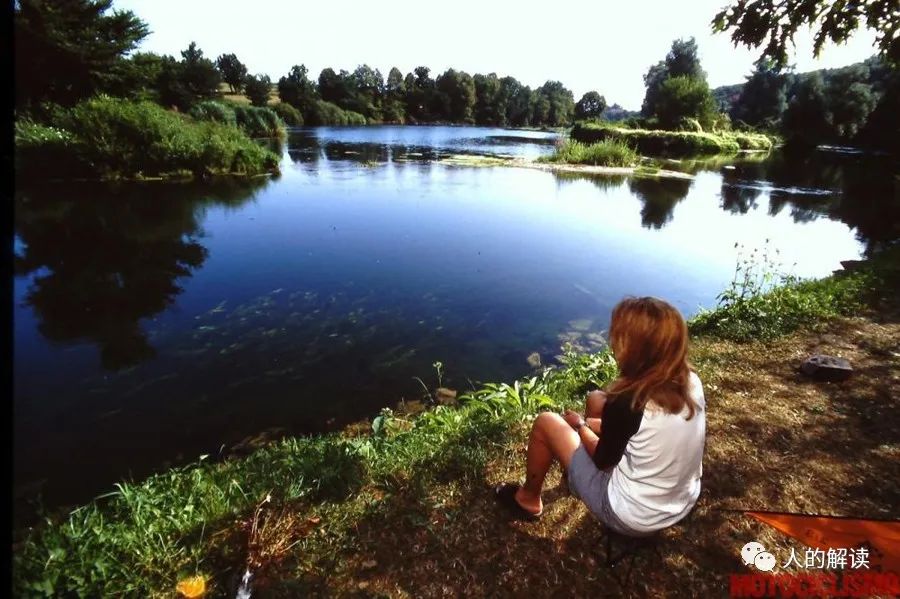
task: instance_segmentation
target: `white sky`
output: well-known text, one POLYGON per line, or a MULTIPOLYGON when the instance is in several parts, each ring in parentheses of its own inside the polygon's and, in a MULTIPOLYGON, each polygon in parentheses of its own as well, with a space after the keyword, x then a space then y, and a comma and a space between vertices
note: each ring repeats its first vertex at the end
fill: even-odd
MULTIPOLYGON (((314 80, 324 67, 352 70, 364 62, 386 74, 395 65, 405 74, 420 64, 432 68, 432 77, 451 67, 474 74, 495 72, 500 76, 511 75, 534 88, 549 79, 557 79, 574 92, 576 101, 584 92, 596 89, 612 104, 616 102, 630 109, 639 109, 644 93, 642 77, 650 65, 664 58, 674 38, 695 36, 711 87, 743 81, 758 53, 733 47, 728 34, 712 34, 709 22, 727 0, 629 0, 625 2, 562 0, 536 2, 501 0, 457 0, 445 3, 399 0, 361 1, 257 0, 253 2, 226 0, 115 0, 114 8, 131 10, 149 24, 152 34, 146 38, 140 50, 176 55, 194 40, 209 58, 233 51, 252 73, 266 73, 276 80, 296 64, 306 64, 314 80)), ((793 61, 799 71, 837 67, 861 61, 875 53, 873 33, 859 30, 846 45, 825 47, 819 60, 812 59, 811 33, 798 39, 793 61)))

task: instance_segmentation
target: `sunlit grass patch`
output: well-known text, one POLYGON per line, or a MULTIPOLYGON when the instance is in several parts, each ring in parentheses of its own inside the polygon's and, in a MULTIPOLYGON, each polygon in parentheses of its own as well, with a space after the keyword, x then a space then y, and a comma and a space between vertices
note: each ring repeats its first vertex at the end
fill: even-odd
POLYGON ((572 140, 566 140, 552 155, 540 158, 540 162, 575 164, 616 167, 628 167, 633 166, 639 162, 640 158, 636 152, 627 144, 617 140, 607 140, 588 144, 572 140))

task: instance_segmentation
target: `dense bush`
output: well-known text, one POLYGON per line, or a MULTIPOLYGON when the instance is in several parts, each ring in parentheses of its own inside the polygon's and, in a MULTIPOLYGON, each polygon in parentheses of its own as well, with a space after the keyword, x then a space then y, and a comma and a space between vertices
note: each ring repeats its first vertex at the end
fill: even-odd
POLYGON ((100 178, 126 178, 180 174, 206 175, 223 173, 256 174, 277 169, 278 157, 251 140, 235 127, 212 121, 197 122, 187 116, 172 112, 150 102, 134 102, 102 96, 82 102, 68 111, 57 112, 52 128, 23 122, 16 126, 17 164, 20 174, 45 176, 100 178))
POLYGON ((319 100, 314 103, 312 108, 305 117, 306 123, 313 126, 320 125, 367 125, 366 117, 359 113, 342 109, 336 105, 325 101, 319 100))
POLYGON ((732 134, 634 129, 626 129, 603 123, 577 123, 571 134, 572 139, 588 144, 606 140, 613 140, 623 142, 634 148, 642 155, 683 157, 708 154, 731 153, 737 152, 742 148, 732 134))
POLYGON ((715 102, 705 79, 699 77, 683 76, 675 76, 667 79, 662 83, 657 93, 655 108, 655 115, 664 129, 672 129, 677 127, 682 120, 688 118, 696 119, 704 129, 710 129, 716 113, 715 102))
POLYGON ((541 159, 541 161, 547 162, 591 165, 617 167, 626 167, 636 165, 641 157, 629 146, 622 142, 614 140, 606 140, 590 144, 584 144, 577 141, 567 140, 553 155, 541 159))
POLYGON ((302 114, 295 108, 289 104, 283 102, 279 102, 274 105, 271 108, 282 120, 287 126, 294 127, 303 126, 304 123, 302 114))
POLYGON ((234 109, 229 105, 222 102, 207 100, 194 105, 189 112, 190 116, 199 121, 211 121, 229 125, 236 125, 236 118, 234 109))

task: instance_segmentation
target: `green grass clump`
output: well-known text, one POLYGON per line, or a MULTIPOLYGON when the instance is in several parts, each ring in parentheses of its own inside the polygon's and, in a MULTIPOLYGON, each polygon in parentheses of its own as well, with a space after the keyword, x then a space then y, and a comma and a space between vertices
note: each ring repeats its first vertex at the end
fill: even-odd
POLYGON ((235 126, 239 128, 252 138, 283 138, 286 134, 284 123, 275 111, 267 107, 257 107, 235 103, 226 103, 214 101, 207 101, 196 104, 188 113, 197 121, 210 121, 235 126))
POLYGON ((759 133, 731 131, 721 134, 734 140, 742 150, 770 151, 774 146, 774 141, 771 136, 759 133))
POLYGON ((253 175, 277 170, 279 157, 251 140, 239 128, 215 121, 196 121, 188 116, 169 111, 152 102, 138 102, 101 96, 84 101, 68 110, 55 112, 52 126, 35 125, 24 121, 16 123, 17 167, 20 175, 67 178, 136 178, 186 174, 200 176, 219 174, 253 175))
POLYGON ((767 150, 772 148, 772 140, 765 135, 757 134, 729 132, 673 131, 624 128, 607 122, 577 122, 571 133, 572 139, 588 144, 610 140, 623 142, 629 145, 642 155, 653 156, 687 157, 700 155, 723 154, 734 154, 743 149, 754 149, 767 150))
MULTIPOLYGON (((219 531, 228 530, 236 518, 246 518, 260 501, 270 493, 286 504, 300 502, 351 511, 353 499, 364 485, 389 491, 406 490, 431 482, 469 479, 483 475, 483 468, 513 426, 541 410, 578 406, 586 390, 603 386, 616 375, 615 363, 608 352, 582 356, 567 350, 562 367, 543 370, 542 374, 513 384, 490 384, 461 397, 458 407, 441 406, 412 417, 400 417, 385 409, 373 423, 372 434, 351 438, 334 435, 287 439, 262 448, 247 457, 212 464, 202 458, 199 463, 158 474, 138 483, 119 483, 117 490, 60 518, 49 517, 25 534, 14 558, 14 596, 170 596, 176 580, 185 575, 210 573, 209 559, 221 548, 219 531)), ((341 534, 329 527, 328 535, 341 534)))
POLYGON ((234 110, 237 126, 252 138, 283 138, 286 134, 285 126, 278 114, 270 108, 266 107, 245 106, 235 105, 234 110))
POLYGON ((637 164, 640 158, 636 152, 628 145, 620 141, 607 139, 596 143, 586 144, 576 141, 568 140, 551 155, 541 159, 545 162, 577 164, 617 167, 629 167, 637 164))
POLYGON ((303 117, 299 110, 287 103, 283 102, 279 102, 270 107, 282 120, 287 126, 296 127, 303 126, 304 122, 303 117))
POLYGON ((229 125, 236 126, 236 120, 235 111, 232 105, 212 100, 207 100, 196 104, 189 110, 189 115, 196 120, 201 121, 210 121, 229 125))

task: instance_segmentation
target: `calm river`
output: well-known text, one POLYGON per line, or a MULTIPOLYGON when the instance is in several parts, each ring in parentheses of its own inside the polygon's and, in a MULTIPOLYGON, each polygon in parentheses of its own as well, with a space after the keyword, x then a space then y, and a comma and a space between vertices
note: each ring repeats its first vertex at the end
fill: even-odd
POLYGON ((696 174, 691 181, 560 175, 520 168, 443 166, 441 158, 458 153, 533 157, 553 151, 554 135, 476 127, 388 127, 299 129, 284 144, 281 176, 241 182, 49 185, 17 190, 15 224, 14 339, 15 487, 19 507, 41 497, 47 506, 83 501, 110 489, 113 482, 229 450, 249 437, 331 430, 404 399, 421 399, 422 385, 437 386, 434 362, 443 362, 444 385, 464 390, 479 381, 510 380, 532 370, 526 358, 535 351, 549 365, 565 341, 586 348, 598 347, 612 306, 624 295, 656 295, 670 300, 687 315, 711 306, 732 277, 740 246, 768 249, 789 271, 804 276, 822 276, 897 235, 898 208, 872 210, 878 199, 895 193, 888 166, 854 153, 821 152, 801 160, 776 155, 762 162, 737 159, 675 166, 696 174))

